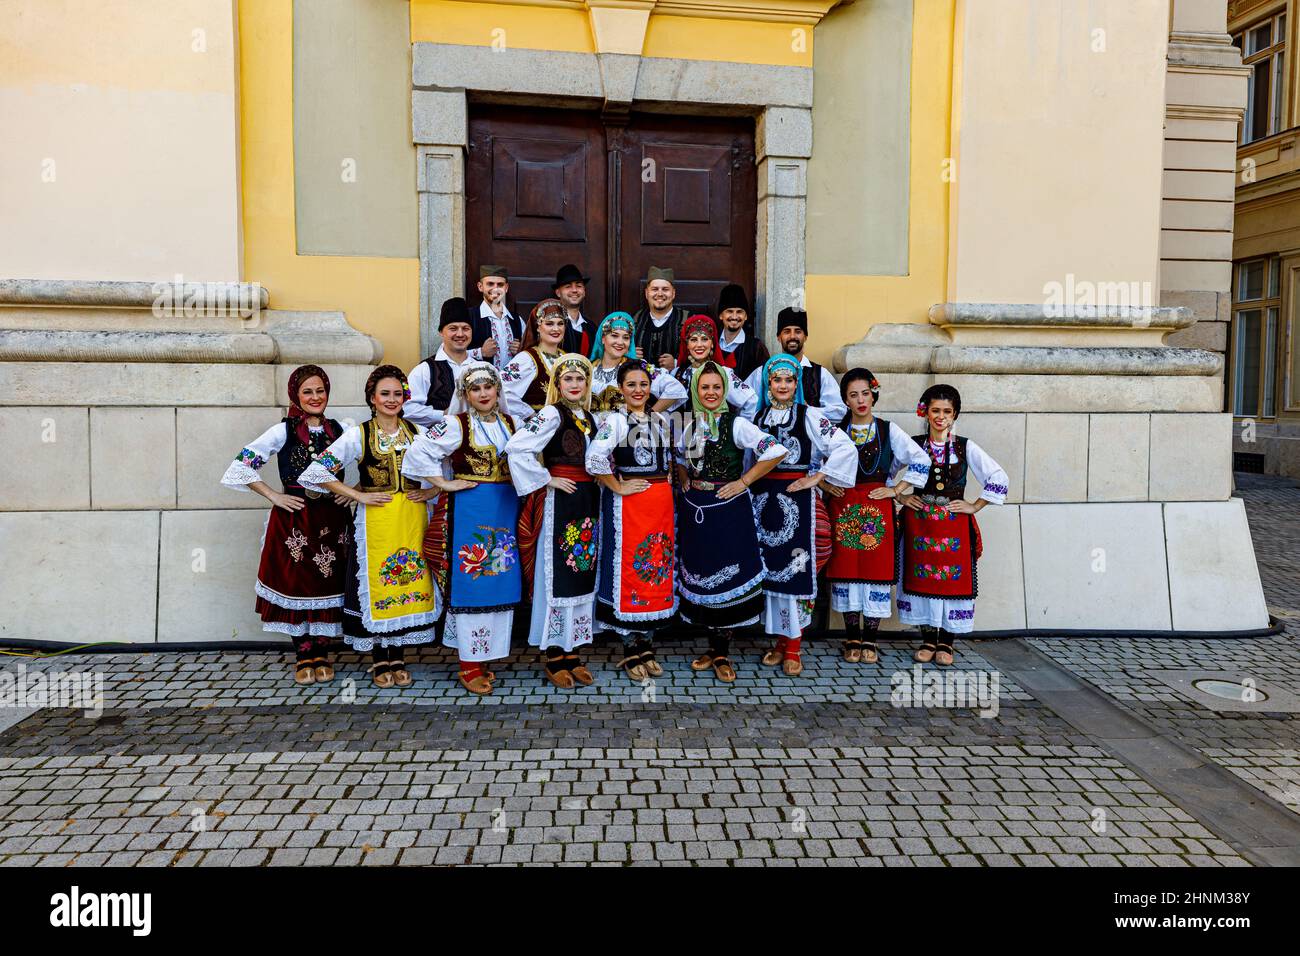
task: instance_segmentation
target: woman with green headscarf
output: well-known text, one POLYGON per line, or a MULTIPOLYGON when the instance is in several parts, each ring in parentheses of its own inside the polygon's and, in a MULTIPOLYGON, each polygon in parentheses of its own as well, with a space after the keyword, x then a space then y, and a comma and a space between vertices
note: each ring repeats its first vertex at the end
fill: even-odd
POLYGON ((727 656, 733 629, 757 622, 762 608, 762 586, 764 574, 749 487, 772 470, 788 451, 776 439, 736 413, 727 403, 728 370, 709 360, 692 372, 690 393, 693 410, 678 440, 679 484, 684 488, 677 518, 679 565, 678 588, 683 619, 710 629, 710 650, 691 663, 695 671, 711 669, 720 681, 733 682, 736 674, 727 656), (753 453, 754 463, 748 470, 744 469, 745 452, 753 453))
MULTIPOLYGON (((591 357, 593 368, 592 391, 592 411, 598 422, 603 422, 610 412, 622 408, 624 402, 617 378, 619 368, 630 359, 637 359, 634 337, 635 322, 627 312, 610 313, 602 321, 596 331, 591 357)), ((651 365, 651 412, 661 412, 686 398, 686 389, 671 373, 651 365)))

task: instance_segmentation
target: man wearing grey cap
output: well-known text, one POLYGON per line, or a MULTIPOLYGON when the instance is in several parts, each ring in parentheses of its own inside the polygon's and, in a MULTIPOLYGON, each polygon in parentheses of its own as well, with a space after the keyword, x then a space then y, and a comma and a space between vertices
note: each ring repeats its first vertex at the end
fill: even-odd
POLYGON ((638 354, 646 360, 668 370, 675 368, 682 324, 688 316, 684 308, 674 306, 676 292, 674 284, 675 276, 673 270, 651 267, 648 271, 644 306, 635 313, 635 342, 638 354))
POLYGON ((499 265, 481 265, 477 288, 483 299, 474 322, 474 329, 469 354, 471 358, 492 362, 500 370, 504 369, 518 351, 523 332, 522 321, 512 314, 505 303, 509 286, 507 270, 499 265))

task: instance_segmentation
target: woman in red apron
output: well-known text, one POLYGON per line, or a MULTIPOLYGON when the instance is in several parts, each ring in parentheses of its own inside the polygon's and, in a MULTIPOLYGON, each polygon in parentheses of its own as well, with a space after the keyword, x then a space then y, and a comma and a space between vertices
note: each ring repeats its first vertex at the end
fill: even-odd
POLYGON ((881 620, 892 614, 893 584, 898 578, 898 531, 893 501, 924 485, 929 473, 929 460, 922 449, 898 425, 873 416, 873 409, 879 397, 879 383, 867 368, 855 368, 846 373, 840 383, 841 396, 849 410, 839 427, 847 434, 857 451, 856 484, 847 490, 828 483, 831 556, 825 573, 831 588, 831 608, 843 615, 846 635, 843 658, 850 663, 877 663, 879 652, 874 638, 881 620))
POLYGON ((987 504, 1003 504, 1008 492, 1008 478, 1001 466, 972 441, 952 433, 961 407, 960 395, 954 387, 938 383, 924 391, 916 413, 928 419, 928 431, 916 438, 930 460, 929 476, 918 493, 901 499, 904 506, 903 554, 898 602, 900 623, 920 628, 924 642, 915 655, 916 662, 947 666, 953 663, 954 634, 972 632, 975 599, 977 594, 976 562, 983 549, 975 516, 987 504), (964 499, 968 472, 984 487, 974 502, 964 499))

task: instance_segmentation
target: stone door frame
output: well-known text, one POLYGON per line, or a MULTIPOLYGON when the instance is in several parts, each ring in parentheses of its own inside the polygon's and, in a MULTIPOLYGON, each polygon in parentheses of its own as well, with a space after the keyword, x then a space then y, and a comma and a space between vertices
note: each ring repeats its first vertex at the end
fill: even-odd
POLYGON ((437 326, 441 303, 448 297, 465 294, 465 153, 468 142, 468 100, 554 107, 599 109, 613 114, 637 110, 715 115, 752 115, 756 118, 757 212, 755 307, 761 334, 770 339, 775 312, 788 305, 803 307, 807 170, 812 144, 812 68, 648 57, 610 53, 586 54, 420 42, 413 45, 412 134, 417 153, 420 277, 420 345, 423 355, 433 354, 439 342, 437 326))

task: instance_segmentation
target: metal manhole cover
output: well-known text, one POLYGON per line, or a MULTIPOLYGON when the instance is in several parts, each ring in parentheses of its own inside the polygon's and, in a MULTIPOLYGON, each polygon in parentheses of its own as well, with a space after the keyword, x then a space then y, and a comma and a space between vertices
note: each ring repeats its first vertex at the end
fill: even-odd
POLYGON ((1192 686, 1198 690, 1213 696, 1240 703, 1254 703, 1269 700, 1268 694, 1258 688, 1251 682, 1247 681, 1236 683, 1215 678, 1192 679, 1192 686))
POLYGON ((1213 671, 1201 669, 1151 670, 1142 673, 1164 684, 1188 699, 1208 709, 1221 712, 1251 712, 1300 713, 1300 697, 1278 685, 1262 679, 1258 675, 1236 671, 1213 671))

